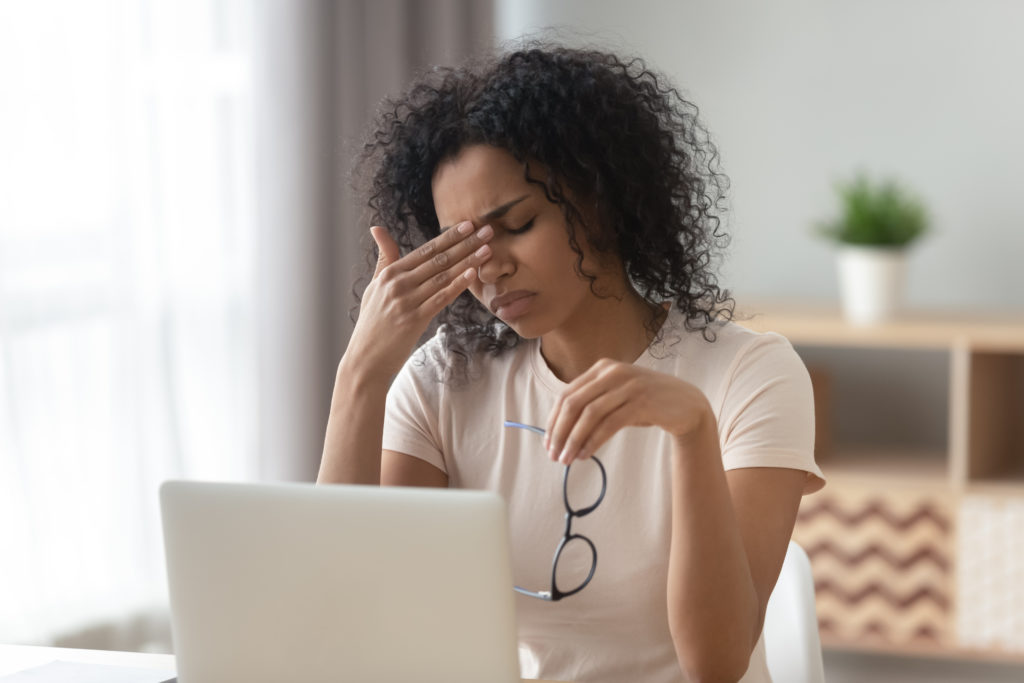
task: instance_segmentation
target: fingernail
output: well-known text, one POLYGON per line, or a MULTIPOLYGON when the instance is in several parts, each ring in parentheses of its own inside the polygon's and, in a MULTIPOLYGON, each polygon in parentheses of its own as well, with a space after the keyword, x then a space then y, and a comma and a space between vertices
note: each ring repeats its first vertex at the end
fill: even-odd
POLYGON ((490 238, 493 234, 493 229, 488 225, 480 229, 477 233, 480 239, 486 239, 490 238))
POLYGON ((476 257, 481 257, 485 256, 489 253, 490 249, 488 245, 484 245, 478 249, 475 253, 476 257))
POLYGON ((464 221, 457 226, 457 231, 461 234, 467 234, 471 232, 473 227, 472 222, 468 221, 464 221))
POLYGON ((550 451, 551 450, 550 437, 547 435, 545 435, 544 440, 544 448, 550 451))
POLYGON ((559 461, 563 464, 568 464, 569 460, 569 453, 567 448, 562 450, 561 454, 559 457, 559 461))

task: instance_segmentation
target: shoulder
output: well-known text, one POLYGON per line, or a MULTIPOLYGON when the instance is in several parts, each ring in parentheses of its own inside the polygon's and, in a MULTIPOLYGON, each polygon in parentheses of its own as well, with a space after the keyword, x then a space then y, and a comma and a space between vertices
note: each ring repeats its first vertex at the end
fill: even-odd
POLYGON ((709 394, 718 422, 724 463, 727 469, 754 467, 770 467, 800 469, 809 473, 804 488, 805 494, 818 489, 824 484, 823 475, 814 461, 814 396, 810 376, 800 356, 786 338, 776 333, 758 333, 731 322, 712 346, 721 341, 720 373, 713 396, 709 394))
POLYGON ((717 363, 722 397, 730 395, 750 396, 763 393, 770 387, 789 386, 789 392, 810 396, 810 378, 803 361, 787 338, 774 332, 755 332, 735 323, 729 323, 723 327, 719 341, 722 342, 717 363))
POLYGON ((809 374, 801 358, 792 345, 784 336, 771 332, 756 332, 734 323, 721 325, 716 341, 704 343, 707 355, 703 361, 710 374, 708 394, 716 408, 721 420, 753 412, 773 412, 782 411, 813 414, 813 393, 809 374))
POLYGON ((804 367, 801 359, 787 338, 775 332, 756 332, 732 321, 721 326, 721 332, 718 340, 721 344, 720 351, 723 359, 728 358, 733 372, 745 366, 755 365, 766 370, 777 369, 792 369, 804 367))
POLYGON ((711 392, 718 393, 732 383, 738 376, 756 374, 771 376, 806 373, 802 361, 788 340, 779 334, 757 332, 731 321, 717 322, 705 329, 687 330, 681 319, 670 320, 659 344, 665 363, 675 367, 676 371, 711 392))

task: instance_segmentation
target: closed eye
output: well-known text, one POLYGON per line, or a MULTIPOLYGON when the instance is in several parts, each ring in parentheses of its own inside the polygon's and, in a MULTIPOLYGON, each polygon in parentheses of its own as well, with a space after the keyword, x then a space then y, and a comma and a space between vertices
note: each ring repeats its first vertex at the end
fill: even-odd
POLYGON ((513 234, 521 234, 526 232, 533 227, 536 217, 534 217, 521 227, 517 229, 507 229, 506 232, 513 234))

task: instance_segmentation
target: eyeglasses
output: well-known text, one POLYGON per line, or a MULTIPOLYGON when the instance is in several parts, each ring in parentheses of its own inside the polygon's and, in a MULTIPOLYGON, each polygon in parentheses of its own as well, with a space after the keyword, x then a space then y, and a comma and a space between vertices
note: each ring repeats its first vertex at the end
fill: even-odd
MULTIPOLYGON (((597 458, 592 456, 588 459, 598 466, 601 478, 601 490, 597 500, 590 505, 579 509, 574 509, 570 502, 569 491, 569 474, 572 464, 565 466, 563 484, 563 499, 566 511, 564 534, 555 551, 552 566, 550 591, 530 591, 518 586, 513 587, 516 591, 524 595, 548 601, 557 601, 575 594, 582 590, 592 579, 596 570, 597 558, 596 548, 591 540, 585 536, 572 533, 572 518, 584 517, 594 511, 602 501, 605 495, 607 486, 607 478, 604 466, 597 458), (574 541, 585 542, 591 553, 591 563, 589 572, 585 579, 571 590, 563 591, 558 587, 558 564, 563 552, 574 541)), ((545 429, 512 421, 505 420, 503 426, 521 428, 540 435, 545 435, 545 429)))

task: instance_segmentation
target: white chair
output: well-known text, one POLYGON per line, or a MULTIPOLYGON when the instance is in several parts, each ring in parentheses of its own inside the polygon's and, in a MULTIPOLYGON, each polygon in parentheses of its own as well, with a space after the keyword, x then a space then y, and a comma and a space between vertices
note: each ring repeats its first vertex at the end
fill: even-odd
POLYGON ((791 541, 776 585, 768 602, 763 630, 769 673, 775 683, 824 683, 824 669, 815 606, 814 583, 809 560, 805 551, 796 543, 791 541))

